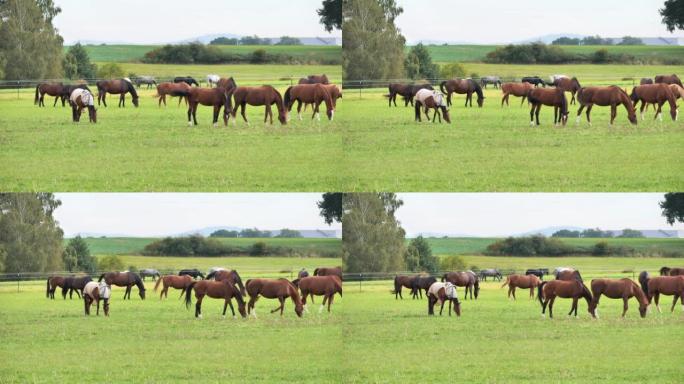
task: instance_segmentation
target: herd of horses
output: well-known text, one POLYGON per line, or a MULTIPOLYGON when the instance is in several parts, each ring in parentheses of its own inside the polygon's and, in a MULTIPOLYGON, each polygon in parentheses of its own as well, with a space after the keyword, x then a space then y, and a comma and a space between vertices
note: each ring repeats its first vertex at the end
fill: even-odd
MULTIPOLYGON (((554 280, 544 281, 543 276, 550 274, 548 269, 529 269, 523 274, 512 274, 507 276, 501 288, 508 286, 508 298, 515 300, 516 288, 529 289, 529 297, 533 300, 536 292, 544 317, 548 307, 549 317, 553 318, 553 306, 557 298, 573 299, 569 315, 578 316, 578 301, 584 299, 587 303, 587 309, 593 318, 598 318, 598 305, 602 296, 612 299, 623 299, 622 318, 626 315, 629 300, 635 298, 638 303, 640 316, 645 318, 649 304, 653 301, 660 313, 659 301, 660 295, 670 295, 674 297, 671 312, 679 300, 684 311, 684 268, 676 268, 662 267, 659 276, 651 277, 647 271, 640 272, 638 283, 628 278, 598 278, 591 281, 590 288, 586 286, 579 270, 567 267, 560 267, 553 270, 554 280)), ((423 290, 428 300, 428 315, 434 315, 434 305, 441 304, 440 316, 445 302, 449 302, 449 316, 453 304, 458 317, 461 313, 461 304, 456 293, 456 287, 463 287, 462 300, 477 300, 479 295, 479 281, 489 276, 501 278, 501 274, 496 269, 481 270, 479 275, 472 271, 449 272, 442 275, 439 282, 436 277, 427 275, 395 275, 393 293, 396 299, 402 298, 402 288, 410 289, 413 299, 422 299, 423 290)))
POLYGON ((554 125, 566 125, 569 117, 569 105, 578 103, 577 124, 581 121, 582 113, 586 110, 587 121, 591 126, 591 112, 594 106, 611 107, 610 125, 615 122, 618 107, 622 106, 626 109, 628 120, 633 124, 637 124, 636 108, 641 104, 640 110, 642 121, 646 107, 651 104, 656 111, 655 118, 662 121, 663 105, 667 103, 670 109, 670 115, 673 121, 677 121, 678 113, 677 99, 684 98, 684 88, 680 79, 676 74, 670 75, 658 75, 653 79, 647 78, 641 79, 640 85, 633 87, 631 93, 615 85, 609 86, 595 86, 583 87, 577 78, 564 75, 553 75, 548 82, 537 76, 523 77, 520 82, 512 82, 502 83, 500 78, 493 76, 482 77, 479 82, 472 79, 455 79, 443 81, 439 84, 439 92, 429 83, 415 84, 389 83, 389 106, 397 106, 396 101, 397 96, 403 96, 405 106, 412 105, 415 109, 415 120, 420 123, 422 112, 430 121, 429 111, 434 109, 433 122, 438 118, 450 124, 449 108, 452 104, 452 94, 465 94, 465 107, 472 107, 473 94, 477 96, 477 107, 483 107, 485 99, 483 90, 488 84, 492 84, 502 92, 501 106, 509 105, 510 96, 521 97, 521 107, 526 100, 531 107, 530 114, 530 126, 540 125, 539 116, 542 106, 550 106, 554 108, 554 125), (567 91, 572 96, 569 103, 566 95, 567 91))
POLYGON ((138 77, 133 80, 127 78, 97 81, 97 98, 93 94, 86 84, 41 83, 36 86, 34 104, 44 106, 44 95, 55 96, 54 107, 60 98, 64 107, 67 100, 72 107, 72 121, 78 122, 83 109, 88 109, 91 123, 97 123, 95 103, 97 99, 97 105, 107 107, 106 94, 119 95, 118 107, 125 107, 127 94, 131 95, 132 102, 135 107, 139 106, 139 97, 134 82, 139 86, 142 84, 155 85, 157 90, 158 106, 167 105, 167 97, 179 97, 178 106, 184 100, 188 106, 187 117, 189 126, 198 125, 196 114, 199 105, 213 107, 213 125, 217 126, 220 113, 223 108, 223 121, 226 127, 231 116, 236 124, 238 108, 245 123, 249 124, 246 114, 246 105, 265 107, 264 123, 269 122, 273 124, 273 105, 278 110, 278 121, 284 125, 288 122, 290 113, 296 103, 298 118, 302 120, 302 107, 312 106, 312 119, 320 120, 321 104, 325 105, 327 119, 333 120, 337 100, 342 98, 342 91, 338 86, 330 83, 328 77, 324 75, 310 75, 299 80, 298 84, 288 87, 283 95, 271 85, 253 86, 238 86, 233 77, 224 78, 217 75, 207 75, 208 88, 202 88, 196 80, 189 76, 174 77, 173 82, 162 82, 158 84, 154 78, 149 76, 138 77))
POLYGON ((96 302, 98 315, 100 301, 104 301, 105 316, 109 315, 109 301, 112 285, 125 288, 123 299, 130 299, 133 286, 137 287, 139 295, 143 301, 146 297, 146 289, 143 281, 144 277, 152 277, 155 282, 155 293, 161 286, 160 299, 168 298, 168 290, 172 288, 180 291, 180 298, 184 300, 187 307, 191 307, 193 292, 196 299, 195 308, 195 317, 202 318, 201 306, 205 297, 225 300, 222 314, 225 318, 228 306, 234 318, 236 315, 232 300, 237 301, 238 311, 243 318, 252 315, 256 318, 255 303, 261 297, 269 299, 277 299, 280 305, 270 313, 279 311, 282 317, 288 297, 293 302, 296 315, 301 317, 307 309, 307 297, 313 304, 314 296, 323 296, 323 301, 318 313, 322 312, 327 302, 327 311, 330 312, 336 294, 342 295, 342 269, 338 267, 324 267, 316 268, 311 276, 304 268, 299 272, 297 278, 292 281, 282 278, 276 279, 256 278, 244 282, 237 271, 220 267, 213 267, 206 275, 196 269, 183 269, 176 275, 161 275, 156 269, 143 269, 140 274, 130 271, 101 273, 96 283, 90 276, 50 276, 47 280, 46 297, 54 299, 56 289, 61 287, 63 299, 69 294, 71 299, 74 292, 84 300, 86 316, 90 314, 90 305, 96 302), (244 300, 249 295, 249 301, 244 300))

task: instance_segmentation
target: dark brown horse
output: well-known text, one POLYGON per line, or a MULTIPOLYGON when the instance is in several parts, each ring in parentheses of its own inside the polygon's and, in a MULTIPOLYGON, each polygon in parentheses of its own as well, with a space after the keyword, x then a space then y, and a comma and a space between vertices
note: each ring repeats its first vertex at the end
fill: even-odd
POLYGON ((648 103, 654 103, 658 106, 655 118, 656 119, 660 118, 662 121, 662 107, 665 102, 668 102, 670 106, 670 113, 673 121, 677 121, 678 112, 676 100, 672 91, 668 85, 660 83, 662 84, 642 85, 634 87, 630 96, 631 99, 634 103, 635 109, 639 102, 641 102, 640 113, 643 121, 644 117, 644 110, 648 103))
POLYGON ((44 100, 45 94, 56 97, 52 107, 56 106, 57 101, 61 98, 63 107, 65 106, 64 91, 64 85, 61 83, 39 83, 36 87, 35 92, 34 105, 36 104, 40 107, 45 107, 44 100))
POLYGON ((97 112, 94 103, 94 97, 89 90, 80 88, 78 88, 73 91, 69 97, 69 102, 72 108, 72 120, 79 123, 82 112, 84 108, 88 110, 89 120, 92 123, 97 123, 97 112))
POLYGON ((110 272, 104 273, 99 277, 98 282, 102 282, 103 278, 108 285, 114 285, 122 287, 127 287, 124 296, 124 300, 128 297, 130 300, 131 289, 133 285, 136 285, 139 290, 139 295, 143 301, 145 298, 145 288, 140 276, 132 272, 127 271, 125 272, 110 272))
POLYGON ((460 287, 465 287, 464 295, 464 299, 467 299, 468 292, 470 292, 470 299, 473 300, 473 290, 475 299, 477 299, 479 295, 479 279, 475 273, 471 271, 466 271, 464 272, 451 272, 445 273, 442 277, 441 281, 444 282, 446 281, 460 287))
POLYGON ((98 91, 98 105, 103 104, 107 108, 106 99, 107 93, 116 94, 120 95, 118 107, 125 106, 125 94, 130 92, 133 104, 137 108, 139 105, 138 100, 139 98, 134 85, 128 79, 116 79, 114 80, 103 80, 96 83, 98 91))
POLYGON ((299 84, 329 84, 329 82, 328 77, 324 74, 322 75, 310 75, 305 78, 301 78, 298 83, 299 84))
POLYGON ((339 277, 342 282, 343 278, 342 267, 337 266, 339 267, 321 267, 314 269, 313 275, 316 276, 329 276, 333 275, 339 277))
POLYGON ((575 77, 570 78, 566 77, 555 78, 552 85, 559 89, 563 90, 565 92, 570 92, 572 96, 571 99, 570 104, 575 104, 576 93, 582 88, 577 78, 575 77))
POLYGON ((165 106, 167 105, 166 96, 175 97, 179 97, 178 106, 180 106, 181 101, 185 100, 187 106, 188 101, 188 97, 191 86, 184 82, 178 83, 164 82, 157 85, 157 95, 155 96, 159 98, 158 106, 160 107, 162 102, 163 102, 165 106))
POLYGON ((254 106, 265 106, 264 124, 270 119, 270 124, 273 124, 273 118, 272 105, 275 104, 278 110, 278 119, 282 125, 287 125, 287 112, 283 102, 282 95, 273 87, 269 85, 254 87, 239 87, 234 90, 233 95, 235 105, 232 112, 233 117, 235 117, 238 107, 241 109, 241 114, 245 122, 249 125, 245 112, 247 104, 254 106))
POLYGON ((413 100, 417 92, 423 89, 434 90, 430 84, 411 84, 389 83, 389 106, 391 107, 393 102, 395 107, 397 106, 396 101, 397 94, 403 97, 405 103, 405 107, 409 105, 409 102, 413 107, 413 100))
POLYGON ((161 283, 163 287, 160 294, 160 300, 164 297, 168 298, 168 291, 169 287, 181 290, 181 298, 190 283, 194 281, 192 277, 188 275, 181 276, 173 275, 165 275, 158 279, 154 287, 154 291, 156 292, 161 283))
POLYGON ((590 113, 594 105, 611 107, 611 117, 610 124, 613 124, 617 114, 617 106, 622 104, 627 111, 629 121, 633 124, 637 124, 637 119, 634 106, 626 92, 622 89, 616 86, 609 86, 607 87, 593 87, 581 88, 578 92, 577 98, 581 105, 577 113, 577 123, 581 122, 581 114, 584 108, 587 107, 586 114, 588 123, 591 125, 590 113))
POLYGON ((561 122, 564 127, 567 123, 568 115, 569 114, 567 100, 564 91, 558 88, 552 89, 536 88, 529 91, 527 95, 528 100, 532 106, 530 113, 530 126, 535 125, 535 116, 536 118, 536 125, 540 125, 539 118, 540 109, 542 105, 553 106, 554 108, 554 125, 558 125, 561 122))
POLYGON ((418 275, 413 281, 413 285, 412 290, 414 295, 418 294, 422 300, 422 292, 424 289, 426 297, 428 293, 428 290, 432 284, 438 281, 435 277, 427 275, 418 275))
POLYGON ((684 87, 684 86, 679 78, 676 74, 671 74, 673 75, 659 75, 655 77, 655 82, 656 84, 660 83, 669 84, 676 84, 680 86, 680 87, 684 87))
POLYGON ((47 278, 46 287, 46 297, 48 298, 55 299, 54 294, 57 288, 58 287, 63 288, 64 286, 64 277, 60 276, 52 276, 47 278))
POLYGON ((270 312, 273 313, 279 310, 282 317, 286 298, 289 296, 295 305, 295 313, 300 317, 302 316, 303 306, 300 296, 297 289, 292 283, 285 279, 251 279, 246 282, 246 290, 250 297, 248 305, 248 313, 253 313, 256 319, 256 314, 254 306, 260 296, 271 299, 278 299, 280 303, 279 307, 270 312))
POLYGON ((628 309, 628 302, 630 298, 635 297, 639 304, 639 311, 642 318, 646 316, 649 301, 646 295, 636 283, 630 279, 626 278, 620 279, 595 279, 591 281, 591 288, 593 299, 589 306, 589 310, 593 317, 598 318, 598 312, 597 308, 601 295, 614 299, 623 299, 623 310, 622 317, 624 317, 628 309))
POLYGON ((440 282, 436 282, 429 287, 427 295, 428 301, 428 315, 434 315, 434 307, 436 304, 440 304, 440 316, 442 315, 444 303, 448 301, 449 303, 449 316, 451 316, 451 308, 453 303, 455 314, 460 317, 461 313, 460 302, 457 297, 455 288, 453 284, 440 282))
POLYGON ((213 118, 212 122, 214 127, 218 127, 218 120, 219 114, 222 108, 224 109, 223 120, 226 127, 229 119, 230 112, 232 108, 231 102, 233 89, 227 90, 221 87, 213 88, 206 88, 192 87, 188 92, 188 109, 187 114, 189 126, 198 125, 196 117, 197 110, 199 105, 209 106, 213 106, 213 118))
POLYGON ((654 84, 654 80, 650 78, 642 78, 640 81, 640 85, 650 84, 654 84))
POLYGON ((501 88, 503 95, 501 106, 503 107, 504 101, 508 107, 509 103, 509 99, 510 95, 522 98, 521 103, 521 107, 527 98, 528 91, 536 87, 532 84, 528 83, 504 83, 501 88))
POLYGON ((659 271, 661 276, 671 276, 684 275, 684 267, 676 267, 672 268, 668 267, 662 267, 659 271))
POLYGON ((545 316, 546 308, 548 304, 550 318, 553 318, 553 305, 557 297, 573 299, 572 307, 568 315, 570 315, 574 312, 575 317, 577 317, 578 301, 580 298, 584 298, 590 307, 592 300, 592 296, 589 290, 581 281, 577 280, 566 281, 564 280, 551 280, 553 281, 543 282, 538 286, 538 297, 539 301, 542 306, 542 316, 545 316))
POLYGON ((70 299, 71 299, 74 292, 76 292, 79 299, 82 295, 83 290, 86 284, 92 280, 91 276, 84 275, 86 276, 69 276, 64 278, 64 283, 62 289, 62 295, 65 299, 68 291, 70 299))
POLYGON ((313 112, 312 119, 317 118, 320 120, 320 104, 325 102, 326 108, 326 113, 329 120, 333 120, 335 108, 330 94, 324 85, 320 84, 309 85, 305 84, 292 86, 287 89, 284 96, 284 103, 288 111, 291 111, 296 100, 297 104, 297 110, 299 119, 302 120, 301 109, 302 103, 307 104, 311 103, 313 106, 313 112))
POLYGON ((516 300, 515 293, 516 288, 530 289, 530 293, 529 297, 534 299, 534 289, 539 286, 542 282, 540 278, 535 275, 522 275, 514 274, 506 277, 506 281, 502 284, 501 288, 507 285, 509 286, 508 295, 509 300, 512 296, 514 300, 516 300))
POLYGON ((310 294, 313 300, 314 295, 325 297, 319 309, 319 314, 324 309, 327 300, 328 306, 328 312, 330 312, 335 293, 339 293, 342 298, 342 282, 337 276, 333 275, 329 276, 311 276, 297 279, 291 283, 301 291, 302 304, 306 310, 307 298, 310 294))
POLYGON ((189 308, 191 304, 193 288, 197 300, 195 308, 195 318, 202 318, 201 307, 202 301, 205 296, 218 299, 224 299, 224 305, 222 315, 224 318, 229 305, 234 318, 235 313, 231 298, 235 298, 238 304, 238 309, 242 317, 246 317, 245 302, 240 293, 235 287, 226 280, 219 281, 203 280, 199 281, 191 281, 185 290, 185 299, 186 307, 189 308))
POLYGON ((478 107, 482 107, 484 102, 484 95, 481 86, 475 81, 471 79, 453 79, 451 80, 440 82, 440 89, 447 97, 447 106, 452 106, 451 97, 452 93, 466 94, 465 106, 468 107, 468 103, 472 108, 472 94, 477 93, 477 101, 478 107))
POLYGON ((402 288, 405 287, 411 289, 412 298, 417 300, 418 296, 414 289, 415 284, 415 280, 420 276, 418 275, 409 276, 403 275, 397 275, 394 279, 394 289, 391 293, 395 294, 395 299, 401 298, 403 300, 402 292, 402 288))
POLYGON ((678 300, 681 300, 682 310, 684 310, 684 275, 670 276, 662 276, 650 277, 647 271, 642 271, 639 276, 639 281, 644 292, 648 296, 649 304, 653 299, 659 312, 662 312, 659 303, 660 294, 667 295, 673 295, 674 299, 672 304, 671 311, 672 312, 678 300))
POLYGON ((246 296, 246 292, 245 287, 239 274, 236 270, 224 269, 220 269, 209 273, 206 277, 207 280, 213 278, 217 281, 227 280, 231 284, 238 288, 242 296, 246 296))

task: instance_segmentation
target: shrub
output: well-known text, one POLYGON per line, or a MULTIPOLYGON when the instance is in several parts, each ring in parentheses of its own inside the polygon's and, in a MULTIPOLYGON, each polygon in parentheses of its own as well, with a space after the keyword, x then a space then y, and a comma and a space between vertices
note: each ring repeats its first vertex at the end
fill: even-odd
POLYGON ((267 244, 264 242, 255 242, 250 249, 250 255, 253 256, 263 256, 268 254, 269 252, 267 244))
POLYGON ((119 64, 115 63, 107 63, 98 68, 97 73, 98 78, 107 79, 117 78, 121 78, 125 76, 125 73, 123 69, 119 64))
POLYGON ((98 270, 103 271, 122 271, 124 268, 124 264, 122 260, 118 256, 114 255, 110 255, 99 258, 98 263, 98 270))
POLYGON ((450 256, 442 257, 439 262, 440 270, 445 271, 463 270, 466 269, 466 264, 462 257, 454 255, 450 256))

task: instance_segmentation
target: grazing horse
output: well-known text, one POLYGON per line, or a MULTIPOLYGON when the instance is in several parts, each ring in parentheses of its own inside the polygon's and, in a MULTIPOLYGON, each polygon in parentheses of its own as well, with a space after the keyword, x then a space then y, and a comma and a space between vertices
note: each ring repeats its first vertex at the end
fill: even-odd
POLYGON ((648 272, 644 271, 639 274, 639 281, 644 292, 648 297, 649 304, 653 299, 659 312, 662 312, 659 303, 660 294, 667 295, 673 295, 674 299, 672 304, 671 311, 672 313, 678 300, 681 300, 682 308, 684 312, 684 275, 670 276, 658 276, 650 278, 648 272))
POLYGON ((210 74, 206 76, 207 84, 208 82, 209 87, 213 87, 214 85, 218 85, 218 83, 220 80, 221 79, 219 75, 215 74, 210 74))
POLYGON ((548 305, 550 318, 553 318, 553 307, 556 297, 567 298, 572 298, 573 300, 572 306, 568 316, 574 312, 575 317, 577 317, 578 301, 581 298, 585 298, 590 309, 592 300, 592 296, 590 291, 581 281, 577 280, 566 281, 562 280, 551 280, 553 281, 543 282, 538 286, 538 297, 539 301, 542 306, 542 315, 544 318, 547 305, 548 305))
POLYGON ((193 282, 193 278, 189 275, 184 275, 180 276, 174 275, 166 275, 157 279, 154 289, 155 293, 157 291, 160 284, 164 285, 160 294, 160 301, 164 297, 168 298, 168 288, 171 287, 175 289, 181 289, 181 298, 188 286, 193 282))
POLYGON ((487 85, 489 84, 493 84, 495 89, 497 89, 501 87, 502 83, 500 77, 496 76, 486 76, 482 78, 481 77, 480 85, 485 89, 487 89, 487 85))
POLYGON ((108 272, 101 274, 97 282, 101 282, 103 278, 108 285, 114 285, 122 287, 127 287, 124 296, 124 300, 128 297, 130 300, 131 289, 133 285, 136 285, 139 291, 139 295, 143 301, 145 298, 145 288, 140 276, 135 273, 131 272, 108 272))
POLYGON ((418 295, 415 291, 415 281, 420 275, 409 276, 403 275, 397 275, 394 279, 394 289, 391 293, 395 294, 395 300, 399 298, 403 299, 402 292, 402 288, 405 287, 411 289, 412 298, 417 300, 418 295))
POLYGON ((308 271, 304 268, 302 268, 298 273, 298 279, 305 278, 303 277, 308 277, 309 275, 308 271))
POLYGON ((327 300, 328 306, 327 310, 330 312, 335 293, 339 293, 342 298, 342 282, 337 276, 332 275, 330 276, 313 276, 296 279, 293 283, 295 287, 298 287, 301 292, 302 303, 305 309, 306 309, 307 296, 311 295, 312 299, 314 295, 320 296, 324 296, 323 302, 319 308, 319 314, 323 310, 327 300))
POLYGON ((311 103, 313 106, 313 112, 312 119, 316 118, 320 121, 320 116, 319 112, 321 103, 325 101, 326 107, 326 113, 329 120, 333 120, 335 109, 332 98, 325 85, 321 84, 304 84, 289 87, 286 91, 284 97, 284 104, 288 111, 291 111, 296 100, 297 104, 297 110, 299 119, 302 120, 301 109, 302 103, 307 104, 311 103))
POLYGON ((583 281, 579 271, 571 268, 562 267, 564 268, 557 268, 555 272, 555 276, 556 280, 562 280, 569 281, 574 280, 583 281))
POLYGON ((521 81, 523 83, 528 83, 534 85, 536 88, 539 84, 546 88, 546 83, 538 76, 529 76, 527 77, 523 77, 521 81))
POLYGON ((475 299, 477 299, 479 295, 479 280, 474 272, 470 271, 466 271, 464 272, 451 272, 445 273, 442 277, 441 281, 443 282, 447 281, 457 286, 465 287, 464 295, 464 299, 467 299, 468 292, 470 292, 470 299, 473 300, 473 290, 475 299))
POLYGON ((528 100, 532 106, 530 113, 530 126, 534 126, 534 121, 536 116, 536 126, 540 125, 539 118, 540 109, 542 105, 553 106, 554 108, 554 125, 562 124, 564 127, 567 123, 568 115, 569 114, 567 101, 564 91, 558 88, 552 89, 542 89, 536 88, 529 91, 527 95, 528 100))
POLYGON ((61 96, 63 100, 68 101, 70 97, 72 92, 77 89, 82 89, 86 90, 92 94, 92 92, 89 88, 86 83, 79 83, 81 84, 76 84, 64 85, 63 87, 62 94, 61 96))
POLYGON ((56 97, 53 106, 54 107, 59 99, 62 98, 62 106, 65 107, 65 101, 63 97, 64 90, 64 85, 61 83, 39 83, 36 87, 35 92, 34 105, 36 104, 40 107, 45 107, 44 100, 45 94, 56 97))
POLYGON ((175 83, 181 83, 183 82, 191 86, 193 84, 199 87, 199 83, 193 78, 189 76, 184 76, 186 77, 175 77, 173 81, 175 83))
POLYGON ((197 269, 181 269, 178 274, 179 276, 183 276, 187 275, 192 277, 195 279, 199 277, 199 278, 204 279, 205 277, 203 273, 197 269))
POLYGON ((449 316, 451 316, 451 308, 453 303, 455 313, 459 318, 461 314, 460 306, 460 302, 458 299, 455 285, 449 282, 434 282, 428 289, 428 315, 434 315, 434 308, 435 304, 440 304, 440 316, 442 315, 444 303, 447 301, 449 302, 449 316))
POLYGON ((515 293, 516 288, 530 289, 530 298, 534 298, 534 288, 539 286, 542 281, 536 274, 530 274, 522 275, 515 274, 507 276, 506 281, 502 284, 501 288, 507 285, 509 286, 508 295, 509 300, 512 296, 514 300, 516 300, 515 293))
POLYGON ((443 81, 440 84, 440 88, 443 93, 447 95, 447 106, 452 106, 451 97, 452 93, 466 94, 465 106, 468 107, 469 102, 472 108, 472 94, 477 93, 477 101, 478 107, 482 107, 484 102, 484 95, 481 86, 475 81, 471 79, 451 79, 453 80, 443 81))
POLYGON ((419 295, 422 300, 422 290, 425 290, 426 297, 428 294, 428 290, 432 284, 438 281, 435 277, 431 276, 425 276, 419 275, 413 280, 412 293, 414 295, 419 295))
POLYGON ((158 106, 160 107, 162 102, 163 102, 165 106, 167 105, 166 96, 175 97, 179 97, 178 105, 180 106, 181 101, 184 100, 188 103, 188 97, 191 87, 191 86, 184 82, 178 83, 164 82, 157 85, 157 95, 155 96, 159 98, 158 106))
POLYGON ((302 317, 303 305, 297 289, 292 283, 285 279, 251 279, 246 281, 246 288, 250 298, 248 305, 248 313, 253 313, 255 318, 257 317, 254 305, 260 296, 271 299, 278 299, 280 303, 279 307, 270 312, 273 313, 279 310, 282 317, 286 298, 289 296, 295 305, 295 312, 298 317, 302 317))
POLYGON ((73 90, 69 98, 69 102, 72 108, 72 118, 73 122, 79 122, 83 109, 87 107, 90 123, 97 123, 97 112, 94 103, 94 97, 90 91, 86 89, 78 88, 73 90))
POLYGON ((429 110, 434 109, 432 121, 434 123, 436 118, 439 117, 439 122, 442 123, 442 115, 447 123, 451 123, 446 101, 444 99, 444 95, 436 91, 421 89, 415 96, 415 122, 421 122, 421 109, 423 109, 428 121, 430 121, 429 110))
POLYGON ((650 78, 642 78, 640 81, 640 85, 653 84, 654 84, 654 80, 650 78))
POLYGON ((659 271, 661 276, 671 276, 684 275, 684 267, 677 267, 673 268, 667 267, 662 267, 659 271))
POLYGON ((85 310, 85 315, 90 315, 90 308, 93 302, 97 302, 97 308, 96 315, 99 315, 100 301, 104 301, 103 307, 105 316, 109 316, 109 301, 111 294, 111 286, 105 282, 95 283, 97 282, 90 281, 84 286, 83 295, 85 310))
POLYGON ((87 276, 70 276, 64 278, 64 283, 62 289, 62 295, 65 300, 68 291, 71 300, 74 290, 79 298, 82 296, 83 289, 88 282, 92 281, 91 277, 86 275, 87 276))
POLYGON ((225 127, 227 126, 231 110, 232 110, 231 102, 233 89, 228 90, 220 87, 214 88, 204 88, 194 87, 189 90, 188 95, 188 109, 187 114, 189 126, 198 125, 196 117, 197 109, 200 104, 213 107, 213 126, 217 128, 219 114, 222 108, 224 109, 223 119, 225 127))
MULTIPOLYGON (((336 85, 332 84, 323 84, 323 85, 330 95, 332 100, 333 107, 336 109, 336 105, 337 99, 341 99, 343 97, 342 92, 336 85)), ((304 106, 304 111, 306 111, 306 109, 309 105, 311 103, 306 103, 304 106)))
POLYGON ((242 117, 247 124, 249 124, 245 113, 247 104, 254 106, 265 106, 264 124, 270 119, 270 124, 273 125, 273 118, 272 105, 275 104, 278 110, 278 119, 282 125, 287 125, 287 112, 283 102, 283 97, 275 88, 269 85, 265 85, 254 87, 237 87, 232 94, 234 99, 235 104, 232 111, 233 117, 235 117, 238 107, 240 108, 242 117))
POLYGON ((549 270, 546 268, 538 268, 534 269, 527 269, 525 273, 525 275, 534 275, 538 277, 539 279, 543 280, 543 276, 549 274, 549 270))
POLYGON ((149 89, 152 85, 157 86, 157 83, 155 78, 151 76, 139 76, 134 79, 135 83, 138 88, 143 84, 147 84, 147 89, 149 89))
POLYGON ((534 85, 524 82, 526 83, 505 83, 501 85, 501 89, 503 94, 501 105, 503 108, 504 101, 508 107, 509 105, 509 99, 510 95, 518 97, 522 97, 521 106, 522 106, 526 99, 529 91, 534 88, 534 85))
POLYGON ((673 121, 677 121, 678 113, 675 96, 669 86, 661 83, 662 84, 642 85, 634 87, 630 96, 631 99, 634 103, 635 108, 641 100, 642 104, 639 110, 643 121, 644 117, 644 110, 648 102, 649 103, 653 103, 658 105, 657 111, 654 120, 659 118, 662 122, 662 107, 665 102, 668 102, 670 106, 670 113, 673 121))
POLYGON ((193 288, 195 291, 195 296, 197 300, 195 308, 195 318, 202 318, 201 306, 204 296, 219 299, 224 299, 224 305, 222 315, 225 319, 226 309, 229 305, 234 318, 235 313, 231 298, 235 298, 238 304, 238 309, 242 317, 246 318, 245 306, 245 302, 240 293, 235 287, 226 280, 218 281, 202 280, 200 281, 193 281, 189 283, 185 289, 185 303, 187 308, 191 306, 193 288))
POLYGON ((637 124, 637 119, 634 106, 626 92, 622 89, 616 86, 610 86, 606 87, 589 87, 579 89, 577 97, 581 106, 577 113, 577 123, 581 122, 581 114, 584 108, 587 107, 586 114, 588 123, 591 125, 590 113, 594 105, 611 107, 611 114, 610 125, 613 124, 617 114, 617 106, 622 104, 627 111, 629 121, 633 124, 637 124))
POLYGON ((673 75, 659 75, 655 77, 655 81, 653 81, 657 84, 659 83, 670 84, 676 84, 680 86, 680 87, 684 87, 681 80, 679 78, 676 74, 671 74, 673 75))
POLYGON ((230 284, 236 286, 239 290, 242 296, 246 296, 246 292, 242 280, 240 276, 236 270, 232 270, 226 269, 221 268, 211 272, 207 275, 206 279, 210 279, 213 278, 217 281, 228 280, 230 284))
POLYGON ((632 280, 628 278, 621 279, 595 279, 591 281, 591 288, 593 299, 589 306, 589 310, 593 317, 598 318, 598 312, 597 308, 601 295, 614 299, 623 299, 623 310, 622 317, 624 317, 628 309, 628 300, 634 296, 639 304, 639 311, 642 318, 646 317, 647 309, 649 301, 646 295, 640 287, 632 280))
MULTIPOLYGON (((46 287, 46 297, 49 298, 54 299, 54 294, 57 288, 58 287, 63 288, 64 286, 64 277, 60 276, 52 276, 47 278, 46 287)), ((65 295, 64 298, 65 300, 65 295)))
POLYGON ((338 276, 342 282, 343 280, 342 267, 337 266, 339 267, 321 267, 314 269, 313 275, 316 276, 329 276, 331 275, 338 276))
POLYGON ((582 88, 577 78, 575 77, 571 78, 565 77, 561 77, 555 79, 551 85, 559 89, 563 90, 565 92, 570 92, 572 96, 571 99, 570 104, 575 104, 576 97, 576 93, 582 88))
POLYGON ((480 277, 482 280, 486 282, 487 277, 492 277, 494 281, 501 281, 502 279, 502 274, 496 269, 485 269, 480 271, 480 277))
POLYGON ((405 104, 405 108, 410 103, 413 107, 413 99, 417 92, 423 89, 433 90, 433 87, 429 84, 411 84, 389 83, 389 106, 391 107, 393 102, 395 107, 397 106, 396 101, 397 94, 403 97, 405 104))
POLYGON ((136 107, 140 106, 138 100, 139 98, 134 86, 128 79, 116 79, 114 80, 106 80, 98 81, 96 84, 98 91, 98 105, 103 104, 107 108, 106 99, 107 93, 116 94, 120 95, 118 107, 125 106, 125 94, 130 92, 133 104, 136 107))
POLYGON ((329 82, 328 77, 324 74, 322 75, 310 75, 305 78, 301 78, 298 83, 299 84, 329 84, 329 82))
POLYGON ((158 270, 154 269, 143 269, 139 271, 142 280, 145 281, 145 277, 152 277, 153 281, 157 280, 155 279, 162 276, 161 275, 158 270))

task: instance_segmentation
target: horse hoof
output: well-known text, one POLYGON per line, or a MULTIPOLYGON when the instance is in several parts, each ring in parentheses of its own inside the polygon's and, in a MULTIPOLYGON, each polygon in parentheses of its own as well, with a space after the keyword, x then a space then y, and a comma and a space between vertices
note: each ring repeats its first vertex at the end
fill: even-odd
POLYGON ((188 126, 192 127, 192 122, 188 122, 188 126))
POLYGON ((541 317, 544 318, 546 317, 545 314, 541 314, 541 317))
POLYGON ((202 319, 202 315, 201 314, 197 316, 197 319, 202 319))
POLYGON ((532 122, 530 122, 530 127, 533 127, 534 125, 534 123, 532 122))
POLYGON ((222 319, 226 319, 226 316, 224 315, 222 315, 222 319))

